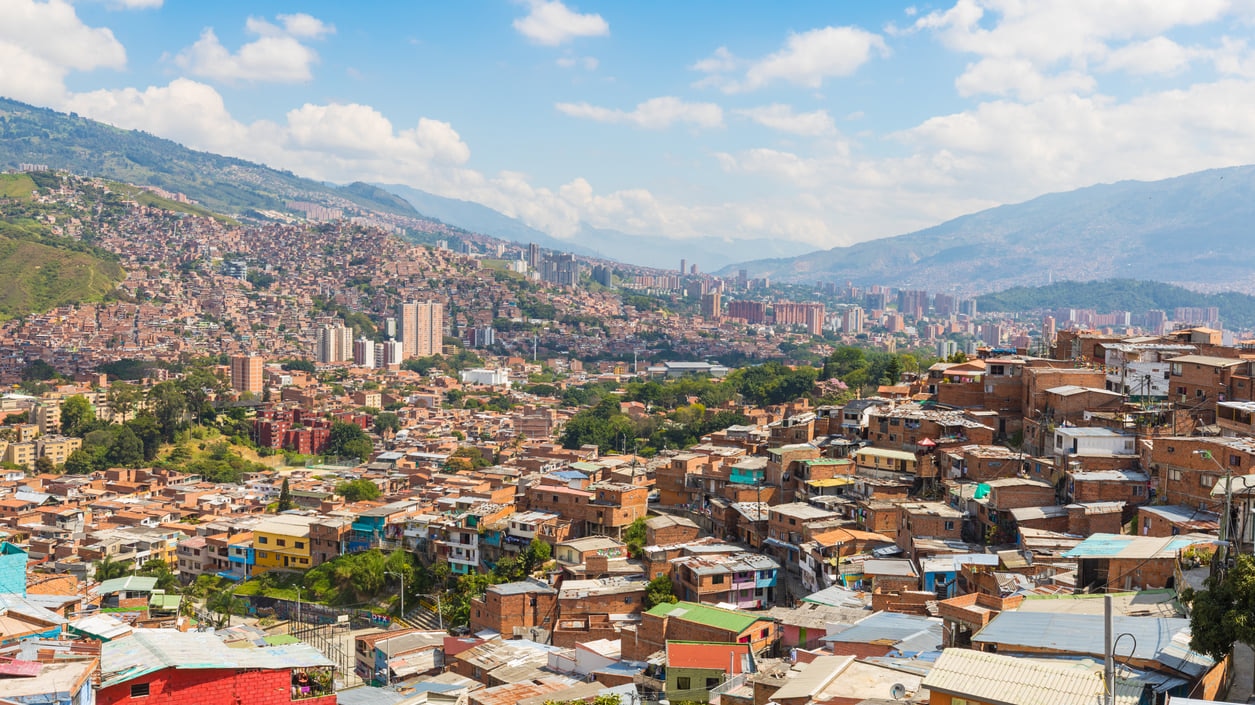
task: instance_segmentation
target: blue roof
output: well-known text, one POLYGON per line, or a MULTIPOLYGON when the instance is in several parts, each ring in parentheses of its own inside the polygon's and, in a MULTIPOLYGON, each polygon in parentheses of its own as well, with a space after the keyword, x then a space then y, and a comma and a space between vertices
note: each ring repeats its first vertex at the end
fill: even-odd
MULTIPOLYGON (((1001 613, 972 638, 973 643, 991 643, 999 645, 999 653, 1016 653, 1016 647, 1098 657, 1104 654, 1103 615, 1068 614, 1010 611, 1001 613)), ((1189 650, 1190 624, 1189 619, 1114 616, 1114 629, 1117 634, 1130 634, 1132 639, 1120 641, 1119 652, 1122 657, 1146 661, 1157 661, 1173 671, 1194 678, 1200 677, 1216 664, 1209 656, 1189 650)))
POLYGON ((1141 559, 1176 557, 1177 552, 1192 545, 1215 540, 1212 536, 1189 534, 1167 537, 1152 537, 1131 535, 1098 533, 1090 536, 1062 556, 1069 558, 1108 558, 1115 557, 1141 559))
POLYGON ((550 473, 551 475, 560 479, 569 480, 587 479, 588 476, 584 473, 576 470, 561 470, 550 473))
POLYGON ((939 618, 888 612, 878 612, 865 617, 841 632, 822 638, 826 642, 858 643, 893 642, 898 651, 931 651, 940 649, 943 641, 942 622, 939 618))

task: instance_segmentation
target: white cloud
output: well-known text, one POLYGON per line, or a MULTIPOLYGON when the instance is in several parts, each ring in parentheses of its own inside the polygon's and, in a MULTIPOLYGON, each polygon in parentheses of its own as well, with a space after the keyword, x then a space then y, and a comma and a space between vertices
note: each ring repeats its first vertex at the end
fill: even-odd
POLYGON ((629 124, 646 129, 665 129, 676 123, 684 123, 703 128, 719 127, 723 125, 723 111, 717 104, 701 102, 687 102, 673 96, 665 96, 650 99, 639 104, 631 111, 594 106, 588 103, 556 103, 555 108, 567 116, 614 124, 629 124))
POLYGON ((117 9, 130 10, 157 9, 163 7, 163 0, 107 0, 108 5, 117 9))
POLYGON ((126 50, 109 29, 89 27, 81 21, 72 5, 62 0, 39 2, 32 0, 6 0, 0 25, 0 78, 0 94, 22 100, 55 104, 64 94, 64 80, 70 71, 88 71, 100 68, 123 69, 126 65, 126 50))
POLYGON ((596 37, 609 35, 609 25, 598 13, 580 14, 570 9, 559 0, 530 0, 528 4, 530 9, 529 14, 514 21, 513 26, 518 32, 534 42, 549 46, 557 46, 579 37, 596 37))
POLYGON ((246 20, 245 30, 258 37, 254 41, 244 44, 234 54, 222 45, 212 28, 205 28, 197 42, 181 51, 174 59, 175 63, 192 75, 224 82, 246 81, 290 83, 306 82, 312 79, 312 67, 318 60, 318 55, 313 49, 302 43, 300 39, 318 39, 334 32, 334 27, 306 14, 278 15, 279 25, 252 16, 246 20))
POLYGON ((1232 8, 1229 0, 1128 0, 1121 2, 1087 2, 1083 0, 1038 0, 1030 3, 1007 0, 958 0, 953 7, 920 16, 910 28, 897 33, 930 31, 949 49, 982 57, 955 80, 962 95, 1018 95, 1032 101, 1047 92, 1067 93, 1088 88, 1084 77, 1092 66, 1135 73, 1169 74, 1183 69, 1193 53, 1162 36, 1166 31, 1216 21, 1232 8))
POLYGON ((826 79, 851 75, 872 58, 873 54, 888 57, 890 50, 882 37, 857 27, 835 27, 831 26, 789 35, 781 49, 759 60, 747 62, 739 59, 724 47, 720 47, 713 55, 694 64, 690 68, 710 75, 696 83, 700 86, 716 86, 729 93, 752 91, 777 82, 785 82, 809 88, 820 88, 826 79), (742 65, 747 67, 742 78, 733 78, 730 74, 738 70, 742 65))
POLYGON ((790 105, 772 104, 765 106, 734 110, 733 113, 746 117, 763 126, 783 132, 804 136, 820 136, 835 132, 834 121, 827 111, 822 109, 803 113, 795 113, 790 105))

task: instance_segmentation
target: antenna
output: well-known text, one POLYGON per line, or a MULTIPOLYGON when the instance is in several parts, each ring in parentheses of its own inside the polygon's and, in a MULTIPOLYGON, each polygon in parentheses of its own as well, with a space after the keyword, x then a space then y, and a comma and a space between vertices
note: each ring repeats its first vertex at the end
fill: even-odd
POLYGON ((900 700, 906 697, 907 693, 906 687, 900 683, 895 683, 890 688, 890 695, 892 699, 900 700))

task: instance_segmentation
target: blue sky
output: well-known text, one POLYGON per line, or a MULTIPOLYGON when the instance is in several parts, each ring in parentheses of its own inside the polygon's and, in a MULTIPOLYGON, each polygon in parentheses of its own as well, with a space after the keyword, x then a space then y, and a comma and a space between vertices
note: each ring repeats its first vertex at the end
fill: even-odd
POLYGON ((251 159, 323 180, 392 182, 484 203, 559 237, 573 237, 582 224, 673 237, 775 238, 828 247, 905 232, 990 206, 1105 181, 1163 178, 1206 168, 1255 162, 1255 45, 1252 0, 951 0, 933 5, 880 2, 609 2, 541 0, 467 0, 463 2, 167 2, 160 0, 0 0, 0 94, 167 136, 194 147, 251 159))

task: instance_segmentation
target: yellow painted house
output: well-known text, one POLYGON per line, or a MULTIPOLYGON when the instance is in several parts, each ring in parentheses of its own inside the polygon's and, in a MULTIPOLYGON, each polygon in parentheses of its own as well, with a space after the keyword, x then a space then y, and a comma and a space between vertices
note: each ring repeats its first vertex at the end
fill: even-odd
POLYGON ((310 541, 310 526, 318 518, 305 516, 279 515, 266 518, 253 527, 255 560, 254 575, 271 570, 306 570, 312 567, 310 541))

